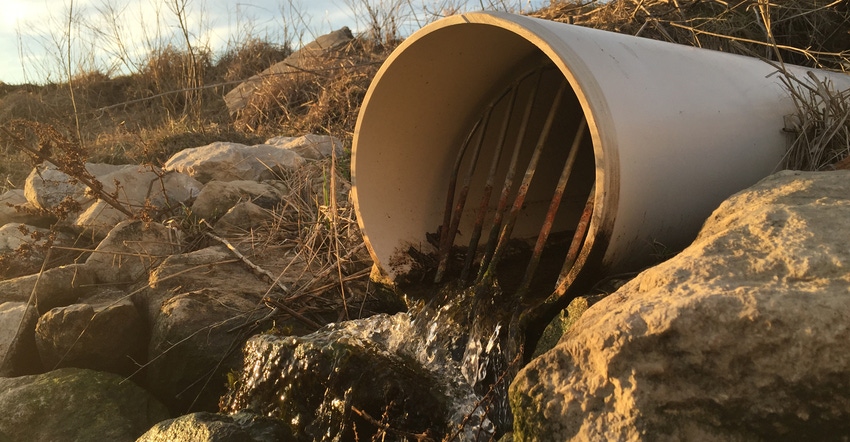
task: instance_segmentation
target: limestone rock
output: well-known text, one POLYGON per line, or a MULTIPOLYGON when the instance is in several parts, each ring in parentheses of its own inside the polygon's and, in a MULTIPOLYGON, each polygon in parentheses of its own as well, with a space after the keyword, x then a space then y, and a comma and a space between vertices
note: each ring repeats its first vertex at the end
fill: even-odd
MULTIPOLYGON (((200 192, 202 184, 186 175, 175 172, 163 172, 155 168, 133 165, 116 165, 87 163, 86 168, 103 186, 104 192, 116 195, 116 200, 129 210, 136 213, 143 209, 146 204, 159 209, 178 207, 182 203, 188 202, 200 192)), ((79 212, 73 212, 68 223, 93 231, 100 239, 108 232, 110 228, 127 217, 122 212, 101 200, 96 200, 96 196, 87 193, 87 187, 81 183, 74 180, 51 164, 47 163, 33 170, 26 181, 24 192, 27 201, 35 207, 44 210, 55 210, 66 197, 80 205, 79 212)))
POLYGON ((0 302, 29 302, 32 298, 40 311, 45 311, 58 306, 69 305, 88 292, 94 284, 94 275, 86 266, 78 264, 71 264, 50 269, 41 273, 0 281, 0 302))
POLYGON ((250 329, 238 327, 260 319, 265 311, 259 300, 262 294, 256 295, 254 300, 226 291, 226 287, 202 289, 180 294, 164 302, 158 316, 153 324, 148 354, 151 360, 147 368, 147 377, 149 388, 166 402, 175 412, 202 411, 217 411, 219 397, 225 392, 226 374, 240 366, 240 356, 238 350, 247 338, 245 331, 250 329))
POLYGON ((156 425, 139 438, 136 442, 274 442, 295 440, 288 428, 282 421, 246 412, 227 415, 205 412, 197 412, 161 422, 156 425))
POLYGON ((245 201, 253 203, 263 208, 272 209, 279 204, 283 196, 282 190, 269 182, 260 183, 255 181, 238 180, 236 181, 211 181, 207 183, 195 200, 191 207, 193 214, 210 222, 214 222, 239 202, 245 201))
MULTIPOLYGON (((133 213, 137 213, 146 206, 161 210, 176 207, 193 199, 199 194, 203 186, 200 182, 187 175, 173 171, 167 172, 142 166, 131 166, 120 169, 98 177, 107 193, 117 195, 116 200, 133 213)), ((128 216, 101 199, 87 206, 77 217, 74 222, 76 226, 94 233, 95 237, 104 238, 119 221, 126 220, 128 216)))
POLYGON ((28 232, 36 232, 37 235, 46 237, 50 233, 47 229, 31 227, 27 227, 23 224, 17 223, 9 223, 0 227, 0 253, 13 252, 25 244, 33 245, 37 244, 30 235, 22 232, 22 225, 28 232))
POLYGON ((10 223, 20 223, 40 227, 47 227, 56 219, 50 216, 38 214, 39 209, 27 200, 23 189, 12 189, 1 195, 0 196, 0 226, 10 223))
POLYGON ((139 208, 146 200, 156 207, 163 207, 167 205, 176 205, 196 197, 202 188, 202 184, 187 175, 172 171, 166 172, 146 166, 134 166, 121 169, 98 177, 102 182, 107 193, 113 193, 117 195, 117 201, 131 208, 139 208))
POLYGON ((343 142, 334 137, 326 135, 307 134, 299 137, 289 137, 281 136, 272 138, 266 141, 265 144, 283 147, 294 151, 304 158, 314 160, 319 160, 331 157, 334 153, 340 158, 343 154, 343 142))
POLYGON ((179 252, 179 242, 178 233, 159 223, 148 223, 138 220, 130 220, 121 222, 114 227, 86 261, 85 266, 93 272, 99 282, 106 283, 127 283, 137 281, 144 276, 160 261, 169 255, 179 252))
MULTIPOLYGON (((26 199, 37 208, 51 210, 60 204, 65 198, 69 198, 81 204, 91 201, 92 197, 86 195, 86 186, 74 180, 51 163, 44 163, 33 170, 26 179, 24 190, 26 199)), ((133 168, 137 166, 85 163, 86 170, 96 177, 127 168, 133 168)))
POLYGON ((163 302, 185 292, 218 287, 225 289, 231 293, 249 297, 253 296, 255 300, 268 291, 269 284, 253 274, 243 263, 234 260, 234 255, 223 245, 206 248, 188 253, 169 256, 150 274, 148 289, 140 292, 134 297, 134 302, 141 308, 146 322, 153 323, 158 319, 163 302))
POLYGON ((284 60, 270 67, 261 73, 251 77, 236 87, 225 95, 225 102, 230 113, 235 113, 245 108, 252 95, 262 85, 265 78, 273 78, 300 72, 304 69, 309 69, 317 60, 326 57, 334 51, 349 44, 354 38, 351 32, 346 26, 338 30, 319 37, 292 54, 284 60))
POLYGON ((128 382, 121 376, 84 369, 65 368, 38 375, 24 376, 13 378, 0 378, 0 439, 5 436, 4 440, 41 442, 58 441, 134 441, 154 424, 169 417, 166 408, 150 395, 132 382, 128 382))
POLYGON ((218 220, 215 226, 215 230, 220 233, 243 232, 249 231, 253 228, 270 223, 274 220, 274 214, 271 212, 251 202, 240 202, 234 206, 218 220))
POLYGON ((781 172, 728 199, 713 213, 692 245, 672 259, 646 271, 586 311, 555 348, 527 365, 511 385, 511 401, 515 416, 515 440, 604 440, 608 441, 663 440, 735 441, 740 440, 839 440, 850 431, 850 255, 850 237, 846 228, 850 213, 850 171, 820 172, 781 172))
POLYGON ((171 157, 165 164, 165 169, 184 173, 204 183, 214 180, 224 181, 245 180, 261 181, 274 178, 277 174, 296 169, 304 163, 304 159, 292 150, 265 144, 250 146, 229 142, 215 142, 208 145, 182 150, 171 157))
POLYGON ((103 239, 115 225, 128 217, 113 206, 102 200, 97 200, 86 206, 84 210, 75 217, 73 222, 74 226, 80 228, 82 231, 90 233, 95 239, 103 239))
POLYGON ((71 247, 75 245, 75 238, 60 232, 52 232, 48 229, 25 225, 18 223, 9 223, 0 227, 0 254, 6 254, 14 256, 9 262, 9 268, 3 273, 4 277, 20 276, 38 272, 45 263, 48 244, 60 247, 52 250, 47 264, 55 266, 61 263, 68 263, 70 253, 65 252, 61 247, 71 247))
POLYGON ((22 302, 3 302, 0 306, 0 376, 14 376, 36 372, 40 368, 33 338, 37 317, 37 311, 33 308, 28 308, 27 304, 22 302))
POLYGON ((137 363, 141 362, 145 352, 145 338, 144 327, 136 307, 128 300, 101 305, 77 304, 52 309, 40 317, 35 328, 35 343, 43 365, 48 368, 67 367, 87 368, 129 376, 138 368, 137 363))

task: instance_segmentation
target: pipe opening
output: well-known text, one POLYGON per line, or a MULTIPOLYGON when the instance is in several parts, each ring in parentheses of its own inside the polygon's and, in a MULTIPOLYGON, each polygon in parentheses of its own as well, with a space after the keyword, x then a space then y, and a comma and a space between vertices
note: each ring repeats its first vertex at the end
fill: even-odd
POLYGON ((352 169, 359 220, 373 257, 390 278, 400 285, 460 280, 466 285, 489 284, 496 278, 505 292, 523 297, 536 290, 536 296, 549 296, 575 264, 586 237, 594 200, 596 171, 593 143, 579 98, 557 65, 539 48, 517 33, 491 25, 470 25, 447 27, 418 39, 392 56, 378 74, 365 100, 358 124, 352 169))

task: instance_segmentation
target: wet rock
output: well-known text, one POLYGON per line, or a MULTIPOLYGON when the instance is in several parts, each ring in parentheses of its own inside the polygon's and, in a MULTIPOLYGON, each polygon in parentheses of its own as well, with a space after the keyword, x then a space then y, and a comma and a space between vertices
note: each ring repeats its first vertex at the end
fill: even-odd
POLYGON ((282 186, 279 182, 277 187, 270 182, 261 183, 254 181, 239 180, 237 181, 209 181, 191 206, 193 214, 210 222, 214 222, 239 202, 250 202, 267 209, 272 209, 278 205, 284 195, 278 186, 282 186))
POLYGON ((12 441, 134 441, 154 424, 169 417, 166 408, 143 390, 121 376, 84 369, 65 368, 38 375, 24 376, 13 378, 0 378, 0 436, 12 441))
POLYGON ((146 336, 141 318, 136 308, 130 300, 98 305, 76 304, 52 309, 40 317, 35 328, 35 343, 43 365, 48 368, 69 367, 87 368, 129 376, 133 374, 143 360, 145 353, 146 336))
POLYGON ((147 377, 149 388, 170 406, 175 412, 182 413, 190 411, 216 411, 219 397, 225 392, 227 372, 238 368, 240 364, 239 350, 246 339, 251 325, 268 311, 260 301, 261 294, 255 294, 253 298, 228 291, 227 286, 222 286, 182 293, 165 301, 152 325, 152 334, 149 344, 150 363, 147 368, 147 377))
POLYGON ((128 283, 140 280, 147 275, 153 266, 169 255, 179 252, 180 246, 178 232, 158 223, 148 223, 138 220, 129 220, 121 222, 113 228, 104 240, 100 242, 85 264, 101 283, 128 283))
POLYGON ((325 158, 329 158, 334 154, 341 158, 343 154, 343 142, 334 137, 326 135, 307 134, 299 137, 289 137, 281 136, 272 138, 266 141, 266 144, 278 146, 294 151, 304 158, 314 160, 320 160, 325 158))
POLYGON ((34 301, 39 311, 46 311, 52 308, 71 304, 81 296, 91 291, 95 281, 94 274, 85 265, 77 264, 73 264, 49 269, 41 273, 0 281, 0 302, 27 302, 34 301))
POLYGON ((566 309, 558 313, 550 322, 544 330, 536 345, 532 358, 536 358, 556 346, 561 337, 571 329, 585 311, 591 306, 605 297, 608 294, 596 294, 579 296, 572 300, 566 309))
POLYGON ((171 157, 165 164, 165 169, 184 173, 204 183, 214 180, 223 181, 245 180, 260 181, 272 179, 283 173, 297 169, 304 163, 304 159, 292 150, 265 144, 249 146, 237 143, 227 142, 215 142, 208 145, 182 150, 171 157))
POLYGON ((5 302, 0 305, 0 362, 0 376, 14 376, 36 372, 41 368, 35 348, 33 336, 37 318, 37 313, 35 309, 22 302, 5 302))
POLYGON ((525 367, 510 388, 515 419, 515 440, 717 440, 839 440, 850 432, 850 271, 850 237, 845 229, 850 215, 850 170, 823 173, 781 172, 728 199, 713 213, 692 245, 675 257, 645 272, 587 310, 556 347, 525 367))
POLYGON ((276 442, 293 440, 293 436, 289 430, 281 421, 249 413, 237 413, 233 415, 227 415, 205 412, 197 412, 161 422, 153 427, 139 438, 136 442, 276 442))
POLYGON ((303 337, 261 335, 250 338, 244 349, 245 364, 241 379, 222 401, 222 410, 230 413, 245 410, 278 418, 289 424, 299 440, 367 440, 381 431, 374 424, 379 421, 402 433, 391 433, 391 437, 407 434, 427 435, 438 440, 447 429, 452 405, 443 384, 411 357, 389 351, 380 342, 387 338, 377 336, 395 323, 392 316, 380 315, 367 321, 371 328, 363 327, 363 332, 375 339, 348 333, 345 325, 333 326, 303 337))

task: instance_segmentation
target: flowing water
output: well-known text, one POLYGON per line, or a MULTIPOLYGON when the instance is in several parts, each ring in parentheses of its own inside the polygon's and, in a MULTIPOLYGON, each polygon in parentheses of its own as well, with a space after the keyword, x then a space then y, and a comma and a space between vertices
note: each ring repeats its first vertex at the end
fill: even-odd
MULTIPOLYGON (((233 412, 244 409, 284 419, 307 440, 364 440, 355 428, 349 428, 350 408, 368 415, 368 423, 384 419, 398 440, 413 439, 413 434, 426 434, 433 439, 488 440, 510 428, 511 417, 506 397, 508 358, 504 351, 508 318, 496 311, 479 312, 480 308, 495 301, 475 297, 473 289, 453 290, 445 288, 433 301, 403 313, 376 315, 368 318, 332 324, 307 336, 291 337, 264 335, 253 338, 246 347, 246 359, 241 381, 223 402, 224 411, 233 412)), ((381 429, 369 428, 367 434, 381 429)), ((360 423, 361 434, 366 423, 360 423)))
MULTIPOLYGON (((435 287, 408 311, 392 315, 384 314, 329 325, 311 334, 301 337, 262 335, 252 338, 246 346, 242 377, 222 401, 222 412, 234 412, 247 409, 257 413, 278 418, 289 424, 300 440, 342 441, 347 440, 368 440, 380 433, 387 440, 494 440, 512 428, 512 417, 507 398, 507 389, 521 362, 524 334, 516 331, 516 317, 521 308, 516 299, 501 288, 498 280, 468 288, 458 288, 456 282, 435 287)), ((508 285, 517 279, 507 271, 503 281, 508 285)))

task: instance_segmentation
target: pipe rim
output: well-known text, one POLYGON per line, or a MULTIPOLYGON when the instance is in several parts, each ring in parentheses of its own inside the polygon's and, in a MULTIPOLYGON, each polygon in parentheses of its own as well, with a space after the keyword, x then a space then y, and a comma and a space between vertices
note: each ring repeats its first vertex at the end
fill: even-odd
POLYGON ((351 164, 352 200, 363 239, 376 266, 387 276, 387 264, 379 257, 372 244, 371 233, 362 216, 358 183, 358 151, 361 126, 372 98, 381 84, 381 80, 391 69, 396 59, 407 50, 433 34, 452 27, 472 24, 492 26, 512 33, 534 46, 557 67, 577 97, 582 112, 586 119, 592 142, 595 167, 595 185, 594 208, 588 231, 577 260, 569 272, 556 290, 566 290, 579 276, 588 264, 600 265, 606 248, 610 240, 610 232, 614 224, 614 211, 605 209, 612 207, 616 209, 619 197, 619 161, 615 131, 605 129, 613 127, 613 123, 607 102, 601 88, 584 62, 562 39, 545 26, 549 21, 536 18, 501 12, 487 12, 461 14, 445 18, 425 26, 410 36, 393 51, 375 75, 364 97, 358 117, 353 138, 351 164))

